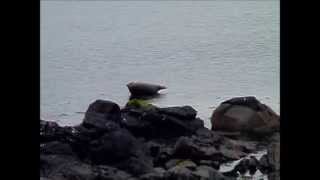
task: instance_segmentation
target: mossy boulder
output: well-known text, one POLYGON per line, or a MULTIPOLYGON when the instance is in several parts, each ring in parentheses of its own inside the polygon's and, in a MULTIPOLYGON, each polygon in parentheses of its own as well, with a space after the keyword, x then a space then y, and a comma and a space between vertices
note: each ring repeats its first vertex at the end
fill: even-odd
POLYGON ((233 98, 222 103, 213 113, 211 117, 212 130, 216 131, 237 132, 241 132, 262 136, 266 135, 271 134, 279 130, 280 124, 280 116, 274 112, 271 108, 264 104, 259 101, 254 97, 248 96, 250 97, 241 97, 233 98))

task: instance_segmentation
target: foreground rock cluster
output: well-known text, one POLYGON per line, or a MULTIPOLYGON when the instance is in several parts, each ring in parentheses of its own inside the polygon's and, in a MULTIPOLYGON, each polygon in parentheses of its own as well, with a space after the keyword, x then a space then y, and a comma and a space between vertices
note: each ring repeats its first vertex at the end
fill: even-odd
MULTIPOLYGON (((221 135, 205 127, 203 121, 196 117, 197 111, 189 106, 159 108, 152 105, 135 102, 128 103, 122 110, 114 101, 96 100, 89 107, 81 124, 73 127, 61 127, 56 122, 40 121, 40 175, 42 180, 168 180, 220 180, 235 179, 237 171, 251 166, 244 163, 231 172, 223 173, 219 172, 219 167, 223 163, 239 159, 257 150, 257 144, 250 141, 234 140, 221 135)), ((256 163, 256 166, 263 167, 271 172, 278 170, 278 164, 266 157, 265 163, 256 163)))

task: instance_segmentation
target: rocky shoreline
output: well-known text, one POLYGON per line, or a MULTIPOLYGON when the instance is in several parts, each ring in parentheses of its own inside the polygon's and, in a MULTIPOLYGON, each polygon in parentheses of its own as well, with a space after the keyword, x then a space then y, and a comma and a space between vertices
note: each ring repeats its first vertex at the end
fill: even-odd
POLYGON ((116 103, 104 100, 97 100, 90 105, 81 124, 76 126, 69 126, 61 127, 57 123, 40 120, 40 180, 219 180, 236 179, 241 174, 249 172, 253 174, 258 170, 264 174, 268 174, 268 179, 280 179, 280 137, 279 133, 280 117, 271 113, 268 107, 257 101, 248 101, 246 99, 244 104, 243 99, 224 102, 216 110, 213 114, 214 123, 221 121, 217 127, 223 127, 209 129, 204 126, 204 121, 197 117, 197 111, 190 106, 169 107, 161 108, 134 99, 129 101, 125 107, 121 109, 116 103), (241 160, 233 169, 227 172, 219 171, 221 165, 236 160, 241 160), (241 159, 252 153, 267 148, 267 154, 258 159, 253 157, 241 159), (232 124, 233 132, 221 122, 234 122, 241 128, 236 127, 232 124), (250 112, 246 109, 242 112, 239 106, 251 107, 250 112), (244 121, 243 115, 249 112, 253 116, 245 116, 250 121, 244 121), (240 112, 241 116, 238 120, 233 116, 240 112))

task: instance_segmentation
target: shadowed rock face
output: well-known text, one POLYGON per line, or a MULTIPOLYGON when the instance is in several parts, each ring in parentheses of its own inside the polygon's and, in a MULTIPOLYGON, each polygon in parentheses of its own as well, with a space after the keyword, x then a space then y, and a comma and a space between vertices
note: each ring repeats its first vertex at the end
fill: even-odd
POLYGON ((153 84, 138 82, 130 82, 132 83, 128 83, 127 86, 132 96, 149 96, 156 95, 160 89, 166 89, 166 87, 164 86, 153 84))
POLYGON ((250 97, 239 97, 228 100, 222 103, 213 113, 211 119, 212 126, 212 130, 234 132, 249 132, 255 134, 260 135, 271 133, 278 130, 280 125, 280 117, 270 108, 264 104, 260 103, 255 97, 248 96, 250 97))

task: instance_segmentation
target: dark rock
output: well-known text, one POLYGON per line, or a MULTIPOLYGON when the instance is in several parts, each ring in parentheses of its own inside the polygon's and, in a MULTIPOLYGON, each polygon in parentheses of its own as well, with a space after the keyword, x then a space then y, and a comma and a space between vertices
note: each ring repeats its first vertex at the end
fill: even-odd
POLYGON ((225 161, 229 161, 238 160, 241 158, 246 156, 247 154, 239 150, 228 148, 224 146, 221 146, 219 150, 222 154, 223 158, 224 156, 225 161))
POLYGON ((68 144, 57 141, 53 141, 48 143, 42 144, 40 146, 40 153, 47 154, 57 154, 70 155, 74 155, 74 153, 71 146, 68 144))
POLYGON ((186 137, 180 137, 177 141, 172 155, 178 158, 187 159, 189 158, 193 160, 209 159, 213 160, 217 160, 220 155, 221 157, 221 152, 216 150, 213 146, 205 146, 207 145, 202 146, 201 143, 197 143, 196 139, 194 139, 186 137))
POLYGON ((104 135, 100 138, 96 140, 91 142, 90 147, 90 152, 92 161, 96 164, 108 164, 124 160, 134 155, 137 155, 140 149, 139 145, 140 145, 136 138, 132 136, 130 132, 125 129, 120 129, 116 131, 113 131, 104 135))
POLYGON ((222 174, 227 177, 232 177, 237 178, 239 175, 237 171, 237 170, 234 169, 226 172, 223 172, 222 174))
POLYGON ((221 169, 220 168, 220 163, 218 161, 206 160, 202 160, 198 163, 201 165, 208 166, 213 168, 217 170, 221 169))
POLYGON ((196 136, 204 140, 208 140, 213 143, 216 144, 222 144, 225 138, 222 136, 213 131, 212 131, 207 128, 203 127, 198 129, 197 130, 195 133, 196 136))
POLYGON ((128 83, 127 86, 131 94, 131 95, 136 96, 151 96, 157 94, 159 90, 164 89, 166 89, 166 87, 164 86, 153 84, 138 82, 130 82, 132 83, 128 83))
POLYGON ((197 129, 204 127, 204 124, 202 120, 197 118, 193 120, 187 121, 182 120, 171 116, 165 116, 161 124, 162 133, 165 129, 167 133, 165 133, 164 137, 174 137, 185 136, 193 134, 197 129))
POLYGON ((51 180, 51 179, 43 177, 40 177, 40 180, 51 180))
POLYGON ((165 167, 165 163, 171 159, 172 157, 172 151, 173 151, 172 149, 168 147, 163 147, 165 148, 161 148, 159 153, 154 160, 154 165, 157 166, 165 167))
POLYGON ((129 174, 125 172, 113 167, 107 166, 103 165, 105 166, 98 166, 94 168, 94 171, 96 175, 96 178, 93 180, 127 180, 133 177, 129 174))
POLYGON ((270 145, 268 148, 267 152, 267 156, 269 164, 271 167, 273 171, 279 171, 280 169, 280 142, 276 142, 271 144, 270 145))
POLYGON ((71 127, 60 127, 57 123, 49 121, 46 121, 40 120, 40 143, 43 143, 53 141, 67 141, 73 133, 72 134, 73 128, 71 127))
POLYGON ((250 156, 248 167, 250 174, 255 174, 255 173, 257 170, 259 166, 259 162, 254 156, 250 156))
POLYGON ((270 173, 266 176, 268 176, 268 180, 280 180, 280 171, 276 171, 271 173, 270 173))
POLYGON ((146 173, 148 174, 144 174, 138 178, 140 179, 138 180, 165 180, 164 173, 146 173))
POLYGON ((165 165, 166 169, 170 169, 176 166, 183 167, 187 168, 191 170, 193 170, 198 166, 195 163, 190 160, 178 159, 171 159, 173 160, 169 160, 165 165))
POLYGON ((162 138, 170 138, 189 135, 193 134, 200 128, 204 128, 204 123, 202 119, 196 118, 190 119, 182 118, 182 116, 189 118, 194 116, 194 112, 185 112, 189 110, 194 111, 184 106, 182 107, 173 107, 174 110, 170 110, 171 108, 165 110, 161 110, 157 108, 146 110, 139 108, 126 108, 122 110, 122 116, 124 119, 124 123, 125 127, 137 137, 143 137, 147 139, 162 138), (185 115, 182 114, 185 113, 185 115))
POLYGON ((165 173, 166 171, 164 168, 160 167, 155 167, 154 170, 154 172, 159 173, 165 173))
POLYGON ((259 164, 259 170, 263 173, 265 174, 266 172, 271 171, 270 164, 269 165, 267 154, 263 155, 260 159, 259 164))
POLYGON ((242 132, 258 136, 258 137, 271 134, 279 130, 280 122, 280 117, 270 108, 264 104, 260 103, 255 97, 241 97, 237 98, 234 98, 224 102, 213 112, 211 119, 212 126, 212 130, 224 131, 233 132, 242 132))
POLYGON ((41 175, 43 179, 58 180, 107 180, 105 179, 112 180, 127 180, 131 178, 131 176, 125 172, 112 167, 106 166, 92 166, 81 162, 74 158, 70 156, 52 155, 45 156, 41 155, 40 160, 44 161, 40 167, 46 171, 40 171, 40 175, 41 175))
POLYGON ((247 158, 242 160, 235 166, 234 170, 236 170, 236 171, 241 173, 239 174, 245 174, 249 169, 249 162, 250 164, 249 158, 248 160, 247 158))
POLYGON ((110 101, 102 100, 96 100, 96 101, 89 105, 89 106, 86 112, 85 117, 81 125, 87 128, 93 128, 98 130, 102 130, 109 131, 118 127, 116 127, 121 121, 120 107, 115 103, 110 101))
POLYGON ((92 169, 93 168, 89 165, 81 162, 77 159, 72 156, 60 155, 40 155, 40 176, 54 180, 71 180, 69 179, 78 180, 94 180, 96 176, 92 169))
POLYGON ((176 166, 168 170, 165 174, 166 179, 183 180, 194 180, 194 178, 192 174, 192 171, 187 168, 183 167, 176 166))
POLYGON ((122 116, 124 120, 124 125, 131 133, 137 137, 144 137, 148 139, 155 138, 160 130, 156 125, 159 124, 162 119, 162 116, 153 111, 146 111, 138 109, 132 108, 124 110, 123 111, 122 116))
POLYGON ((181 160, 182 159, 173 159, 169 160, 169 161, 165 163, 165 168, 168 169, 169 169, 177 165, 181 160))
POLYGON ((152 162, 148 159, 138 158, 134 157, 130 157, 129 159, 119 163, 115 164, 115 168, 116 167, 129 173, 137 177, 143 174, 149 173, 153 172, 153 166, 152 162))
POLYGON ((159 154, 162 147, 161 145, 155 142, 151 141, 150 141, 146 143, 146 145, 149 151, 149 154, 153 157, 157 157, 159 154))
POLYGON ((224 175, 213 168, 208 166, 198 166, 197 168, 192 174, 195 178, 193 179, 210 180, 226 180, 231 178, 229 178, 224 176, 224 175))
POLYGON ((183 106, 181 107, 173 107, 159 108, 160 113, 176 117, 180 119, 189 120, 195 119, 197 114, 197 111, 190 106, 183 106))
POLYGON ((226 142, 226 140, 221 143, 227 147, 227 148, 246 153, 251 153, 257 150, 257 145, 259 144, 255 141, 242 140, 238 140, 228 139, 226 142))

